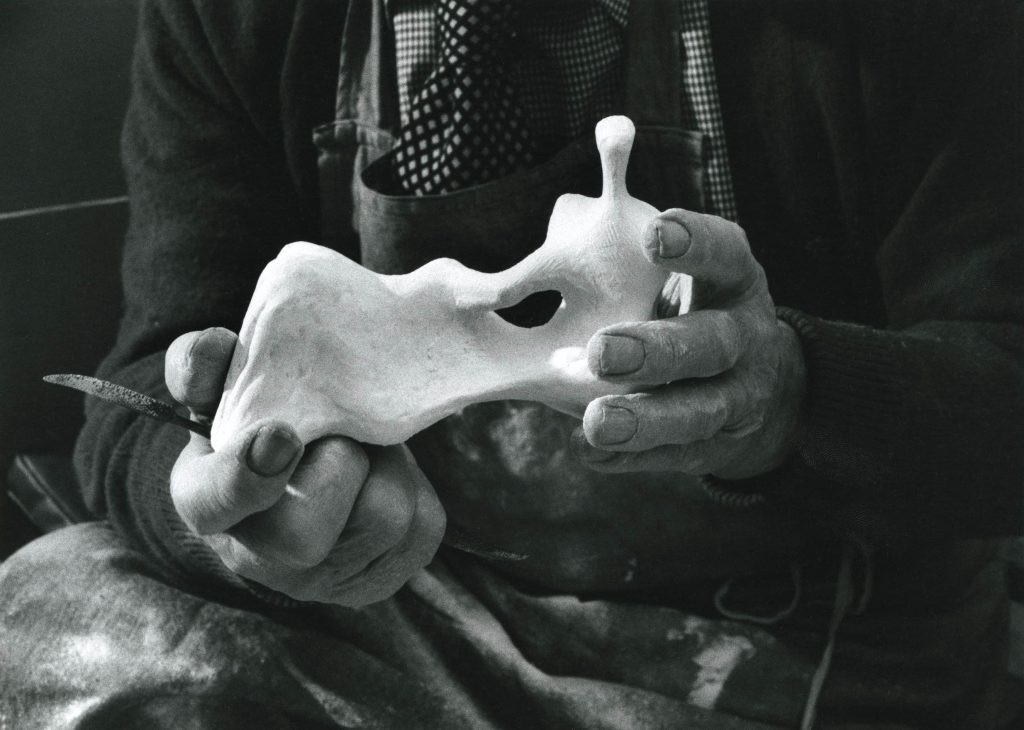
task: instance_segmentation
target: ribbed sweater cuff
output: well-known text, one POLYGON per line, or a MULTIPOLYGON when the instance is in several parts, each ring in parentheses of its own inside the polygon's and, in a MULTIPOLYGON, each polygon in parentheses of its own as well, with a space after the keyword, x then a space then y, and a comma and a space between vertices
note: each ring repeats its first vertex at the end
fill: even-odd
MULTIPOLYGON (((169 532, 175 543, 187 557, 189 565, 208 581, 216 587, 225 587, 231 592, 257 598, 264 603, 279 607, 291 607, 303 604, 298 601, 239 575, 228 569, 211 548, 197 535, 186 526, 174 507, 168 490, 162 490, 154 497, 159 503, 159 508, 169 532)), ((188 580, 195 581, 196 575, 187 576, 188 580)))
POLYGON ((142 440, 151 444, 152 448, 139 468, 149 473, 134 482, 140 490, 139 519, 156 539, 156 545, 149 541, 150 549, 172 574, 175 581, 184 586, 235 601, 252 602, 254 597, 271 606, 287 606, 298 605, 297 601, 248 580, 230 570, 202 538, 189 529, 175 509, 168 485, 168 476, 186 437, 173 426, 148 422, 143 424, 142 440))
POLYGON ((246 585, 238 575, 229 570, 206 543, 186 526, 174 507, 168 491, 159 489, 151 498, 158 502, 159 511, 173 544, 186 560, 191 573, 186 577, 195 581, 198 573, 203 583, 224 585, 236 590, 246 590, 246 585))
POLYGON ((894 439, 903 417, 906 368, 901 367, 901 338, 897 333, 851 324, 822 320, 791 309, 779 307, 776 315, 796 331, 803 347, 807 376, 803 431, 798 457, 811 469, 832 480, 851 486, 878 488, 891 483, 890 468, 894 439))

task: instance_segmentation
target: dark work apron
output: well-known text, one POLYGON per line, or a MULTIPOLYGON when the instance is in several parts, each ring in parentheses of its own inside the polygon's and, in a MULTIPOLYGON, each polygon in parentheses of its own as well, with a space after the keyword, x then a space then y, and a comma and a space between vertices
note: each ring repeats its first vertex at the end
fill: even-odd
MULTIPOLYGON (((568 436, 579 421, 536 403, 506 401, 473 405, 419 434, 409 443, 419 463, 439 493, 450 522, 498 547, 531 556, 503 569, 547 589, 592 592, 628 592, 720 580, 767 568, 785 572, 800 532, 767 509, 738 514, 712 503, 690 477, 676 473, 598 474, 579 463, 568 450, 568 436)), ((317 130, 325 236, 329 243, 379 273, 404 274, 438 257, 451 257, 472 268, 492 272, 512 266, 541 244, 556 197, 566 192, 600 194, 600 166, 592 134, 571 143, 536 168, 454 193, 421 197, 389 194, 389 153, 399 126, 392 43, 382 2, 352 2, 342 46, 335 121, 317 130)), ((702 134, 681 128, 678 2, 633 2, 627 40, 626 97, 615 112, 628 114, 638 126, 627 177, 631 194, 658 207, 702 208, 702 134)), ((528 302, 518 314, 525 322, 538 321, 528 302)))

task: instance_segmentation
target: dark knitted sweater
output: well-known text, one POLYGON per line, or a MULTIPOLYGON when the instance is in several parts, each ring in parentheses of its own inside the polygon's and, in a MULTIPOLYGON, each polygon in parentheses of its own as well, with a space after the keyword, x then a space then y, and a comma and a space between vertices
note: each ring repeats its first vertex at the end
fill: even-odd
MULTIPOLYGON (((802 338, 809 378, 803 439, 791 464, 756 481, 821 530, 895 544, 1020 532, 1024 510, 1024 246, 1022 242, 1021 67, 1013 7, 1009 2, 761 2, 711 4, 715 60, 742 223, 777 302, 802 338)), ((144 3, 123 147, 133 209, 123 265, 125 310, 117 345, 101 368, 102 376, 165 398, 163 359, 168 344, 182 332, 218 325, 238 329, 258 274, 286 241, 320 239, 313 127, 331 119, 345 2, 334 0, 276 2, 156 0, 144 3)), ((180 431, 94 400, 77 447, 76 462, 89 506, 145 550, 160 570, 181 582, 231 577, 178 519, 168 497, 168 473, 186 438, 180 431)))

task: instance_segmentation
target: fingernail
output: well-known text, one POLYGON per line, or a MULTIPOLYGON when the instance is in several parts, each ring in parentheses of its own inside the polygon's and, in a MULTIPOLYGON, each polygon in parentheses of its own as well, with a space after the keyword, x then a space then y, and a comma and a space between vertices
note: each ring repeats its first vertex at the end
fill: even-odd
POLYGON ((622 335, 604 335, 600 337, 598 359, 599 375, 619 375, 628 374, 636 371, 644 364, 645 352, 643 342, 635 338, 622 335))
POLYGON ((627 441, 635 435, 638 427, 637 419, 633 412, 623 407, 606 405, 602 408, 600 421, 594 435, 601 444, 608 445, 619 444, 627 441))
POLYGON ((675 220, 665 219, 660 219, 657 224, 657 233, 659 242, 658 255, 662 258, 676 258, 686 253, 690 246, 690 234, 687 228, 675 220))
POLYGON ((302 447, 291 433, 271 426, 263 426, 258 431, 250 444, 247 455, 247 465, 254 472, 262 476, 273 476, 281 473, 291 462, 302 447))
POLYGON ((186 354, 186 366, 191 374, 203 373, 213 365, 218 367, 220 363, 212 350, 212 344, 218 335, 217 331, 213 328, 208 328, 200 333, 192 342, 186 354))

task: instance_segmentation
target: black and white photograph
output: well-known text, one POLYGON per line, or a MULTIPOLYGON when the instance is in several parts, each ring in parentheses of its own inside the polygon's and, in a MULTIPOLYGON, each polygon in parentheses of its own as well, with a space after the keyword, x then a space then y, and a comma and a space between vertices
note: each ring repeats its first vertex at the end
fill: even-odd
POLYGON ((1024 6, 1017 0, 0 0, 0 730, 1024 730, 1024 6))

